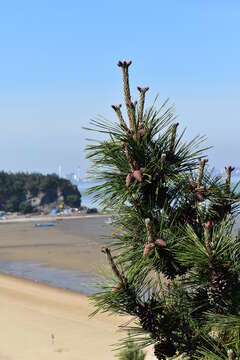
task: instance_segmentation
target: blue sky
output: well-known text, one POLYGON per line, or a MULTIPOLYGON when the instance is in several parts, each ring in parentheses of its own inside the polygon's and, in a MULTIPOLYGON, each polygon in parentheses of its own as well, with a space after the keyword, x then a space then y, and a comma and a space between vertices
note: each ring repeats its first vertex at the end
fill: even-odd
POLYGON ((131 59, 133 63, 131 70, 131 79, 134 97, 136 85, 150 85, 149 104, 157 92, 162 100, 168 97, 176 104, 176 109, 182 129, 186 125, 188 138, 200 134, 207 134, 208 144, 215 146, 209 153, 210 162, 218 168, 230 163, 240 167, 240 119, 240 49, 239 45, 240 27, 240 1, 210 0, 193 1, 188 0, 108 1, 63 1, 59 0, 23 1, 10 1, 0 1, 0 145, 1 159, 0 168, 13 171, 21 170, 51 172, 56 172, 60 163, 64 172, 68 172, 80 165, 84 174, 88 166, 84 156, 85 138, 89 135, 81 129, 93 117, 99 114, 115 119, 109 104, 122 102, 121 74, 116 64, 119 59, 131 59))

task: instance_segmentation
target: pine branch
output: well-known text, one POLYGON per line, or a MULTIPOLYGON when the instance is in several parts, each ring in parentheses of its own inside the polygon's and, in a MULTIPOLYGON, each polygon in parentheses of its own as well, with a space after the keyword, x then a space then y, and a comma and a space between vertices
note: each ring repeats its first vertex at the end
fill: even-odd
POLYGON ((130 129, 133 130, 134 128, 134 115, 132 105, 131 97, 130 93, 129 78, 129 74, 128 70, 129 66, 133 63, 131 61, 127 62, 128 61, 120 61, 119 60, 118 65, 122 69, 123 81, 124 92, 125 102, 127 110, 129 121, 130 129))
POLYGON ((137 128, 141 128, 143 124, 142 125, 143 121, 144 108, 145 100, 145 96, 146 92, 150 89, 147 87, 144 88, 138 87, 137 88, 140 94, 139 112, 138 117, 138 124, 137 128))
POLYGON ((168 99, 156 109, 157 96, 152 106, 145 109, 145 94, 148 88, 138 88, 140 95, 139 106, 131 100, 129 81, 129 68, 131 62, 119 61, 123 76, 124 96, 129 122, 129 128, 123 118, 120 104, 112 106, 118 117, 118 123, 112 123, 100 117, 91 121, 92 130, 108 135, 107 139, 88 146, 88 158, 93 162, 92 171, 98 181, 98 185, 88 190, 102 206, 110 208, 117 214, 113 220, 114 234, 109 247, 103 248, 114 276, 110 282, 104 285, 102 291, 92 297, 96 307, 95 313, 99 311, 133 315, 137 322, 132 329, 133 336, 143 347, 153 343, 156 359, 176 358, 177 355, 190 359, 214 360, 233 359, 240 356, 240 283, 240 239, 234 235, 235 220, 240 208, 240 194, 237 186, 232 186, 231 181, 232 167, 226 167, 226 179, 214 175, 207 166, 206 148, 202 148, 203 137, 198 136, 187 142, 184 141, 185 131, 178 133, 174 106, 167 106, 168 99))

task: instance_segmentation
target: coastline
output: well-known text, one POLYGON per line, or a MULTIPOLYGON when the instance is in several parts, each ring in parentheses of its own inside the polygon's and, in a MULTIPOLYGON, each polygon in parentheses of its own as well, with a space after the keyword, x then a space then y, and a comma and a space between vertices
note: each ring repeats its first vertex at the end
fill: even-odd
POLYGON ((78 220, 82 219, 107 217, 111 217, 111 214, 107 215, 108 214, 92 214, 94 215, 86 214, 82 214, 80 215, 64 215, 58 216, 46 215, 30 216, 18 215, 20 216, 11 217, 4 219, 0 219, 0 224, 6 224, 22 222, 38 222, 47 221, 52 222, 64 220, 78 220))
MULTIPOLYGON (((0 270, 0 315, 1 321, 0 330, 2 334, 0 352, 0 360, 56 360, 60 358, 64 360, 94 360, 98 359, 115 360, 117 352, 113 351, 113 344, 117 344, 119 340, 126 337, 126 333, 119 332, 119 326, 126 322, 126 318, 107 314, 99 314, 92 320, 87 317, 94 310, 85 294, 79 291, 59 286, 57 284, 40 281, 31 267, 37 265, 49 275, 53 267, 57 270, 60 280, 64 277, 63 270, 71 276, 67 280, 68 285, 73 279, 81 288, 85 282, 89 284, 89 278, 85 279, 83 271, 87 273, 90 278, 96 276, 98 267, 107 263, 100 250, 105 241, 104 236, 108 236, 111 227, 104 222, 108 215, 87 215, 78 217, 67 216, 56 222, 56 226, 49 228, 37 228, 32 224, 37 218, 17 219, 5 220, 0 229, 0 262, 2 267, 4 262, 14 264, 22 262, 23 267, 17 276, 13 271, 2 274, 3 266, 0 270), (32 275, 31 280, 27 279, 28 273, 32 275)), ((48 217, 41 217, 36 220, 49 221, 48 217)), ((149 352, 145 360, 154 359, 149 352)), ((58 279, 54 273, 54 280, 58 279)))
POLYGON ((41 284, 26 280, 3 275, 0 275, 0 301, 1 337, 0 359, 9 360, 15 359, 30 360, 47 359, 52 360, 60 358, 64 360, 88 359, 93 360, 97 358, 109 360, 114 359, 114 355, 111 350, 111 344, 117 342, 120 334, 116 332, 117 327, 124 321, 118 317, 110 317, 103 314, 98 315, 95 319, 89 320, 88 315, 93 310, 86 296, 66 290, 53 288, 47 285, 41 284))
MULTIPOLYGON (((121 339, 127 335, 121 332, 118 327, 128 320, 126 317, 103 314, 96 315, 92 320, 87 317, 94 310, 86 296, 72 291, 54 288, 50 286, 23 279, 16 278, 11 276, 0 274, 0 299, 1 337, 0 360, 53 360, 57 359, 68 360, 93 360, 97 359, 112 360, 116 358, 116 353, 113 349, 112 345, 117 343, 121 339)), ((151 351, 148 350, 146 360, 154 359, 151 351)))
MULTIPOLYGON (((102 246, 106 245, 106 237, 109 237, 111 228, 106 221, 107 217, 98 215, 88 215, 75 218, 69 217, 56 221, 52 227, 36 227, 34 223, 36 218, 30 220, 22 220, 17 222, 8 220, 0 225, 0 273, 8 274, 49 284, 53 286, 72 289, 80 292, 89 294, 93 292, 96 284, 101 280, 102 272, 104 265, 106 268, 106 260, 101 251, 102 246)), ((40 220, 44 223, 43 216, 40 220)))

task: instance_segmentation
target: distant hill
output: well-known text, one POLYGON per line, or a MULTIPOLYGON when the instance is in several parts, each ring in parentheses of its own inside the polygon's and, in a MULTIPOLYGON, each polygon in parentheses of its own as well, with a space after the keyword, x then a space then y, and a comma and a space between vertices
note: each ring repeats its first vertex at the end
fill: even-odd
POLYGON ((45 211, 51 207, 57 206, 57 204, 62 203, 67 206, 72 207, 80 207, 81 203, 81 195, 76 185, 72 185, 70 181, 59 177, 55 174, 45 175, 38 173, 24 173, 20 172, 15 174, 2 171, 0 173, 0 211, 13 212, 28 213, 45 211))

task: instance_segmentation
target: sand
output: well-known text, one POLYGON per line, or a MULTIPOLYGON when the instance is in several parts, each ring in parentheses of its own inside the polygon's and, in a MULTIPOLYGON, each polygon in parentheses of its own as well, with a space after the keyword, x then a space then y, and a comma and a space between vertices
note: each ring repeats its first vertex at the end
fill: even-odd
POLYGON ((80 219, 85 218, 83 219, 94 218, 99 218, 107 216, 108 215, 97 213, 99 214, 75 214, 77 215, 71 214, 62 214, 58 216, 54 215, 35 215, 33 214, 25 215, 14 213, 16 214, 7 215, 7 216, 0 219, 0 223, 5 224, 24 222, 24 223, 29 222, 49 222, 61 220, 71 220, 80 219))
POLYGON ((101 252, 101 247, 108 241, 102 236, 108 236, 110 232, 110 227, 104 224, 108 217, 94 216, 96 217, 80 217, 76 219, 63 219, 55 221, 55 226, 47 228, 36 228, 31 221, 10 222, 0 223, 0 261, 20 261, 43 264, 47 266, 55 267, 60 269, 86 271, 95 275, 101 265, 106 264, 104 255, 101 252))
MULTIPOLYGON (((88 316, 93 310, 86 296, 80 294, 9 276, 0 275, 0 331, 1 335, 0 360, 53 360, 57 359, 66 360, 111 360, 116 359, 116 352, 111 351, 111 345, 116 343, 127 334, 119 331, 118 326, 124 323, 126 319, 105 314, 98 315, 89 321, 88 316)), ((96 274, 100 266, 106 263, 105 256, 100 252, 101 248, 108 240, 102 236, 108 236, 111 230, 109 226, 103 227, 106 218, 96 217, 92 218, 70 219, 58 221, 53 228, 35 228, 32 222, 0 223, 0 261, 20 261, 26 263, 40 263, 46 268, 54 266, 58 269, 64 269, 71 271, 85 271, 89 273, 96 274)), ((148 354, 147 360, 153 357, 148 354)))
POLYGON ((114 360, 116 353, 111 351, 111 344, 115 343, 123 336, 122 332, 117 332, 117 327, 125 321, 122 317, 113 316, 109 316, 105 314, 97 315, 94 319, 89 319, 88 316, 92 309, 87 298, 83 295, 63 290, 52 288, 48 286, 6 276, 0 275, 0 317, 1 321, 0 329, 1 335, 0 360, 53 360, 57 359, 66 360, 114 360))
POLYGON ((22 280, 4 276, 0 276, 0 304, 1 336, 0 359, 22 359, 26 360, 49 359, 75 360, 96 359, 114 359, 109 346, 117 340, 116 328, 121 319, 101 315, 92 320, 88 320, 88 314, 92 311, 87 298, 81 295, 56 289, 22 280))

